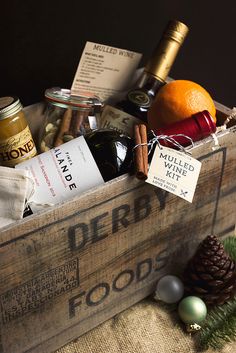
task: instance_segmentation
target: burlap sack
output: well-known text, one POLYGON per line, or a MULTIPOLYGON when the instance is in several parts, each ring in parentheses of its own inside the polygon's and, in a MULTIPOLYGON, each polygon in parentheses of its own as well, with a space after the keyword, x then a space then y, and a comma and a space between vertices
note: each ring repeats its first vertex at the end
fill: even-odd
MULTIPOLYGON (((165 306, 155 302, 150 299, 146 299, 137 304, 102 324, 96 328, 80 337, 80 338, 55 352, 56 353, 150 353, 194 353, 199 352, 195 340, 189 334, 185 333, 179 320, 176 312, 170 312, 165 306)), ((221 353, 236 353, 236 342, 225 346, 221 353)), ((213 350, 209 349, 204 353, 217 353, 213 350)))

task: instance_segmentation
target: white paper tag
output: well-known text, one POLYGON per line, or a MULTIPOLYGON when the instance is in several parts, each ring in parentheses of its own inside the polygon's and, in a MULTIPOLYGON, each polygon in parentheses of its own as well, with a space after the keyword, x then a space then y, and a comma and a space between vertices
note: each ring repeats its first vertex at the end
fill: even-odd
POLYGON ((100 128, 106 128, 113 129, 128 136, 133 137, 134 131, 134 125, 143 123, 141 120, 125 112, 113 107, 109 105, 106 105, 103 110, 100 118, 99 125, 100 128))
POLYGON ((166 147, 160 146, 162 147, 156 146, 150 166, 148 173, 148 179, 145 181, 160 188, 176 195, 184 199, 189 202, 192 202, 200 171, 201 167, 201 162, 188 155, 183 152, 177 151, 173 149, 166 147))
POLYGON ((81 91, 88 91, 99 96, 102 100, 106 101, 111 97, 127 89, 130 85, 131 80, 140 61, 142 54, 126 50, 99 44, 91 42, 87 42, 81 57, 73 82, 71 89, 71 93, 74 95, 79 95, 81 91))
MULTIPOLYGON (((84 191, 104 183, 104 181, 87 144, 83 136, 77 138, 52 149, 33 158, 17 165, 16 168, 27 170, 34 182, 34 193, 29 201, 42 206, 46 204, 55 204, 73 197, 73 196, 78 195, 84 191)), ((31 207, 34 213, 33 205, 31 207)))

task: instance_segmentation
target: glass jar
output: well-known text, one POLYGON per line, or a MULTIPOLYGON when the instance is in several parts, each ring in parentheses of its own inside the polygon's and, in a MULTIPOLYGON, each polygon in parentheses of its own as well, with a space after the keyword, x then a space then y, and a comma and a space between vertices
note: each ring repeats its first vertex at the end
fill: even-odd
POLYGON ((13 167, 17 164, 31 158, 36 155, 37 151, 26 119, 24 114, 20 100, 16 97, 9 96, 5 97, 1 97, 0 100, 0 165, 9 167, 13 167))
POLYGON ((45 121, 40 134, 40 143, 39 143, 41 152, 44 152, 63 143, 67 142, 74 138, 85 134, 93 130, 98 128, 98 123, 102 106, 102 103, 98 97, 90 94, 84 93, 78 96, 73 96, 69 89, 53 88, 45 90, 45 97, 47 104, 45 121))

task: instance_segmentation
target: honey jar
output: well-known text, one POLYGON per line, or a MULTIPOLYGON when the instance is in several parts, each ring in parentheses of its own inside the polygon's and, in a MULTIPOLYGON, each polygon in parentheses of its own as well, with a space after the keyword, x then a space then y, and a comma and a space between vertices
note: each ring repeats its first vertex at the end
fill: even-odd
POLYGON ((36 155, 37 151, 26 119, 24 114, 20 100, 16 97, 10 96, 5 97, 0 97, 0 165, 9 167, 13 167, 17 164, 31 158, 36 155))

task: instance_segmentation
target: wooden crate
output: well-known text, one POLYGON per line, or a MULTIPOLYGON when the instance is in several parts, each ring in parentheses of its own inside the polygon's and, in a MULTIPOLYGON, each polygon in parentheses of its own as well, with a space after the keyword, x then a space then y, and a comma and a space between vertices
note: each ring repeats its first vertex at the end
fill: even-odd
MULTIPOLYGON (((0 264, 1 338, 0 353, 46 353, 51 352, 150 294, 154 289, 158 278, 165 274, 179 272, 202 239, 209 234, 214 233, 222 236, 234 234, 235 222, 236 164, 235 160, 236 152, 235 125, 217 136, 220 146, 216 147, 213 139, 209 138, 197 144, 192 150, 193 156, 201 160, 202 168, 193 203, 191 204, 177 197, 127 175, 122 176, 71 200, 27 218, 3 229, 0 233, 0 264)), ((42 113, 42 106, 38 105, 34 107, 34 114, 30 114, 31 108, 25 111, 35 120, 33 125, 37 131, 42 113)), ((225 107, 218 105, 218 116, 223 118, 228 111, 225 107)))

